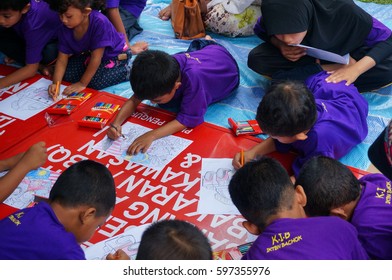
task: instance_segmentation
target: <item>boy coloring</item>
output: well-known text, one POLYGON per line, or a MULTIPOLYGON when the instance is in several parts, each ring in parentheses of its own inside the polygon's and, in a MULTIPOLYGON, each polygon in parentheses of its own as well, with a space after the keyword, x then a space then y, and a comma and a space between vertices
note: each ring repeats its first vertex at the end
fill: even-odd
POLYGON ((246 220, 243 224, 250 234, 259 235, 247 253, 243 256, 243 260, 332 260, 343 259, 347 260, 362 259, 369 259, 359 240, 357 230, 349 223, 336 217, 323 217, 307 218, 304 209, 307 202, 307 198, 301 186, 294 186, 287 172, 279 162, 273 158, 263 157, 256 161, 248 162, 234 174, 229 184, 229 190, 232 201, 246 220))
POLYGON ((391 200, 391 181, 382 174, 372 174, 364 175, 358 180, 347 166, 334 159, 322 156, 311 158, 302 168, 296 182, 296 186, 302 186, 308 198, 308 203, 305 207, 305 212, 310 216, 324 216, 333 215, 345 219, 355 226, 359 234, 359 239, 371 259, 392 259, 392 222, 391 215, 392 211, 391 200))
POLYGON ((63 25, 60 30, 59 35, 59 52, 53 77, 53 83, 49 88, 49 95, 56 99, 58 94, 56 87, 57 82, 64 80, 73 84, 65 88, 63 94, 68 95, 74 92, 81 92, 87 87, 99 90, 106 87, 126 81, 129 77, 131 52, 125 42, 124 34, 117 32, 111 22, 97 10, 103 5, 100 1, 76 0, 51 1, 51 8, 59 13, 63 25))
MULTIPOLYGON (((57 38, 61 23, 56 13, 50 10, 48 4, 43 1, 35 0, 1 0, 0 5, 0 51, 6 55, 8 61, 14 60, 25 65, 7 76, 0 79, 0 90, 29 78, 35 75, 40 67, 40 63, 46 66, 55 61, 57 54, 57 38)), ((49 74, 46 68, 43 74, 49 74)))
POLYGON ((80 244, 90 239, 96 230, 103 225, 111 213, 115 205, 116 194, 114 181, 111 173, 103 164, 89 160, 84 160, 72 165, 59 176, 50 193, 48 203, 40 202, 33 207, 20 210, 0 221, 0 259, 15 260, 62 260, 66 259, 75 260, 83 260, 85 256, 80 244))
MULTIPOLYGON (((326 72, 322 72, 308 78, 305 84, 298 81, 283 81, 273 84, 261 101, 257 110, 256 118, 260 126, 265 133, 269 134, 269 138, 245 152, 245 162, 260 156, 276 151, 283 153, 292 151, 298 154, 292 165, 295 177, 297 175, 301 166, 310 158, 317 155, 323 155, 338 159, 344 156, 367 136, 368 130, 366 118, 368 113, 368 103, 360 94, 354 85, 347 86, 342 82, 335 84, 325 82, 326 72)), ((238 169, 241 165, 239 152, 233 158, 233 166, 238 169)))
POLYGON ((148 100, 159 105, 164 108, 174 108, 179 109, 175 119, 158 128, 139 136, 130 146, 127 151, 128 154, 136 154, 140 151, 146 152, 154 140, 173 134, 187 128, 193 128, 202 123, 208 106, 212 103, 223 99, 230 95, 239 83, 239 71, 235 60, 225 48, 206 35, 206 39, 193 40, 187 51, 171 55, 162 51, 154 50, 145 51, 138 55, 133 63, 130 81, 134 94, 124 105, 116 117, 108 131, 108 138, 115 139, 121 136, 121 124, 135 112, 137 106, 144 100, 148 100))

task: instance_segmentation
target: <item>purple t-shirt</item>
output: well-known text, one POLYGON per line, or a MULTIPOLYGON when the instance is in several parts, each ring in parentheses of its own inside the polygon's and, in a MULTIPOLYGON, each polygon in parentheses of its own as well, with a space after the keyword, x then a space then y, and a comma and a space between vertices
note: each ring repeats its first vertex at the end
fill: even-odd
POLYGON ((28 12, 22 16, 21 20, 13 26, 14 29, 19 36, 24 39, 26 46, 26 64, 34 64, 39 63, 42 59, 42 52, 47 43, 58 38, 58 32, 62 24, 57 13, 51 10, 46 2, 42 1, 30 0, 30 8, 28 12))
POLYGON ((356 228, 358 232, 360 240, 371 259, 383 259, 392 260, 392 207, 391 203, 392 189, 391 181, 382 174, 370 174, 364 176, 359 180, 362 186, 362 193, 352 217, 351 222, 356 228))
POLYGON ((346 221, 340 218, 332 217, 319 217, 294 219, 286 218, 278 219, 273 222, 262 232, 242 259, 247 260, 363 260, 368 259, 367 254, 358 239, 356 228, 346 221))
POLYGON ((121 7, 131 13, 134 17, 138 18, 142 12, 146 5, 146 0, 107 0, 106 3, 106 8, 114 8, 121 7))
POLYGON ((177 90, 172 100, 166 104, 160 104, 160 107, 166 108, 180 106, 176 118, 180 123, 190 128, 194 127, 204 122, 204 116, 210 104, 221 100, 230 95, 237 86, 239 81, 239 72, 235 60, 225 48, 219 45, 209 45, 199 50, 188 53, 180 53, 172 55, 179 63, 181 74, 181 86, 177 90))
POLYGON ((83 251, 72 233, 66 231, 64 227, 59 221, 52 209, 46 202, 41 202, 33 207, 20 210, 0 221, 0 259, 5 260, 62 260, 66 259, 73 260, 81 260, 85 259, 85 255, 83 251))
POLYGON ((59 51, 66 54, 80 54, 87 51, 92 51, 99 48, 105 48, 102 60, 110 59, 115 57, 122 52, 125 45, 125 41, 124 34, 117 32, 112 24, 108 19, 108 18, 97 11, 93 10, 89 16, 89 23, 88 30, 80 40, 75 40, 73 33, 73 29, 70 29, 63 25, 59 33, 59 51))
POLYGON ((293 170, 296 177, 302 165, 310 158, 317 155, 324 155, 335 159, 339 159, 348 153, 351 149, 362 141, 367 136, 368 128, 366 119, 368 114, 368 103, 353 84, 346 86, 344 81, 336 84, 332 83, 328 83, 324 80, 328 75, 325 71, 312 76, 306 80, 306 84, 315 97, 318 115, 316 122, 307 134, 307 139, 289 144, 284 144, 275 140, 276 149, 280 152, 295 151, 298 155, 293 163, 293 170))

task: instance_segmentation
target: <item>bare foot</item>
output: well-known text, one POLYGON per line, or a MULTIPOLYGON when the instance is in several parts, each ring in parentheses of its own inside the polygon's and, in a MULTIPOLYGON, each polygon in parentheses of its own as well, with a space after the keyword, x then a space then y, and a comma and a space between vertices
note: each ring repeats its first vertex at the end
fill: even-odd
POLYGON ((53 75, 54 71, 54 65, 46 65, 48 66, 40 64, 39 67, 38 71, 43 75, 46 76, 51 77, 53 75))
POLYGON ((15 60, 9 57, 5 57, 4 60, 4 62, 6 65, 11 64, 15 62, 15 60))
POLYGON ((166 21, 170 19, 171 17, 171 5, 169 5, 163 9, 158 13, 158 17, 162 20, 166 21))
POLYGON ((130 47, 132 55, 136 55, 148 49, 148 43, 144 41, 141 41, 137 42, 130 47))

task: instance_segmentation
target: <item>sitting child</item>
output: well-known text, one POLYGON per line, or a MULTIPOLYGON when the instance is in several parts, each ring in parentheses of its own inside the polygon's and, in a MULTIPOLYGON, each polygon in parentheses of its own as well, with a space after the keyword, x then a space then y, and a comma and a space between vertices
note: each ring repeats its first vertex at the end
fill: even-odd
POLYGON ((72 165, 59 176, 50 193, 48 203, 42 201, 30 208, 22 209, 0 221, 0 259, 15 260, 49 260, 68 259, 77 260, 86 259, 80 244, 90 239, 96 230, 103 225, 115 206, 116 195, 114 181, 111 173, 103 164, 89 160, 84 160, 72 165))
POLYGON ((242 259, 248 260, 303 259, 321 260, 334 259, 367 259, 368 257, 358 239, 358 234, 355 228, 349 223, 336 217, 321 217, 307 218, 304 209, 307 202, 307 198, 301 186, 294 186, 287 172, 281 164, 273 158, 261 157, 259 160, 248 162, 234 174, 229 184, 229 190, 232 201, 246 220, 243 224, 250 234, 259 235, 249 250, 242 259))
POLYGON ((30 147, 26 152, 15 155, 6 159, 0 160, 0 171, 9 170, 7 174, 0 178, 0 203, 4 201, 9 195, 11 195, 18 186, 29 171, 39 168, 40 166, 44 164, 47 158, 45 143, 43 142, 38 142, 30 147))
POLYGON ((138 55, 133 62, 130 81, 134 94, 123 106, 113 122, 107 134, 109 138, 116 139, 121 136, 121 124, 132 115, 139 104, 146 99, 158 104, 164 108, 180 108, 175 119, 156 129, 150 131, 138 137, 128 148, 127 154, 136 154, 140 151, 146 152, 154 140, 173 134, 187 128, 195 127, 203 122, 208 105, 223 99, 230 95, 239 83, 239 71, 235 60, 225 48, 206 35, 206 39, 193 40, 187 51, 171 55, 162 51, 154 50, 145 51, 138 55))
MULTIPOLYGON (((58 32, 61 26, 61 22, 57 14, 49 9, 48 4, 43 1, 29 0, 1 0, 0 5, 0 51, 7 56, 6 64, 15 61, 24 65, 23 67, 4 77, 0 78, 0 90, 29 78, 35 75, 42 65, 45 66, 54 62, 57 56, 57 38, 58 32)), ((49 75, 48 68, 42 68, 43 74, 49 75)))
POLYGON ((296 186, 302 186, 308 198, 308 202, 305 208, 306 214, 310 216, 321 216, 332 215, 340 217, 351 222, 356 228, 358 232, 360 241, 371 259, 392 259, 392 219, 390 218, 392 213, 391 200, 391 181, 382 174, 371 174, 365 175, 358 180, 347 166, 334 159, 322 156, 318 156, 311 159, 305 163, 300 172, 296 182, 296 186))
MULTIPOLYGON (((195 226, 188 222, 180 220, 161 220, 150 225, 145 231, 142 236, 136 259, 137 260, 212 260, 212 250, 208 240, 204 234, 195 226)), ((110 260, 121 259, 130 259, 123 250, 119 250, 114 254, 109 254, 106 258, 110 260)))
MULTIPOLYGON (((285 152, 293 151, 299 154, 293 162, 293 170, 296 177, 303 162, 316 155, 323 155, 339 159, 348 153, 354 146, 358 144, 367 136, 368 130, 367 122, 368 106, 367 102, 359 93, 354 85, 347 86, 342 82, 335 84, 325 82, 327 73, 323 72, 312 76, 306 81, 306 85, 298 81, 283 81, 273 84, 261 101, 257 110, 256 118, 260 126, 270 137, 244 153, 245 162, 254 158, 274 151, 285 152)), ((238 169, 241 165, 239 152, 233 158, 233 166, 238 169)))
POLYGON ((71 0, 61 0, 59 1, 51 1, 50 5, 51 9, 57 11, 63 24, 59 32, 59 52, 53 77, 53 83, 48 90, 50 95, 55 99, 59 93, 56 90, 56 84, 64 79, 66 81, 72 83, 64 89, 63 94, 68 95, 74 92, 78 92, 82 91, 87 87, 99 90, 106 87, 126 81, 129 78, 130 68, 131 51, 126 43, 124 35, 116 30, 108 18, 95 9, 101 8, 103 4, 99 1, 71 0))

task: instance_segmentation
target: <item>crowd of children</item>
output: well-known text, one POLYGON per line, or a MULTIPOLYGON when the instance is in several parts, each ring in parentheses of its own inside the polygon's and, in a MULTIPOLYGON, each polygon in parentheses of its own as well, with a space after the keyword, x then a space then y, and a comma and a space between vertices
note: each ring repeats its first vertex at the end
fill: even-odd
MULTIPOLYGON (((357 179, 349 168, 337 161, 367 137, 368 104, 359 92, 374 89, 392 82, 392 31, 349 0, 328 1, 262 0, 262 15, 255 27, 255 32, 264 42, 252 50, 248 57, 248 66, 258 73, 272 77, 271 85, 258 106, 256 117, 258 124, 270 137, 243 153, 234 155, 232 163, 237 170, 229 184, 230 197, 245 220, 243 224, 248 233, 259 236, 242 259, 392 259, 392 224, 388 218, 391 207, 391 130, 389 125, 369 151, 369 156, 384 174, 370 174, 357 179), (303 48, 295 45, 299 43, 351 56, 349 65, 331 64, 308 56, 303 48), (274 151, 297 154, 291 170, 287 170, 276 160, 268 156, 274 151), (331 40, 329 35, 342 25, 347 27, 331 40)), ((227 97, 234 92, 240 81, 238 64, 228 50, 208 36, 192 41, 186 51, 172 55, 162 51, 150 50, 147 42, 129 43, 133 37, 143 31, 137 20, 146 5, 146 0, 44 0, 1 0, 0 5, 0 51, 23 66, 0 80, 0 90, 30 77, 38 71, 51 76, 53 83, 48 89, 49 96, 56 100, 58 93, 57 84, 65 81, 70 83, 62 93, 66 95, 89 88, 100 89, 126 81, 130 82, 134 95, 124 104, 107 131, 108 138, 116 139, 122 135, 121 125, 144 99, 163 107, 177 110, 176 119, 138 137, 127 149, 128 154, 145 153, 154 140, 200 125, 209 105, 227 97), (137 55, 131 64, 131 55, 137 55)), ((106 166, 91 160, 83 160, 72 165, 61 174, 51 190, 48 200, 14 213, 0 221, 0 259, 86 259, 79 244, 89 240, 97 228, 103 225, 115 207, 116 192, 113 177, 106 166)), ((144 232, 136 259, 212 259, 211 245, 199 228, 185 221, 168 220, 154 223, 144 232)), ((45 142, 38 142, 25 152, 0 161, 0 171, 9 170, 0 180, 0 203, 12 193, 27 172, 44 164, 46 160, 45 142)), ((123 250, 107 255, 108 260, 130 259, 123 250)))

